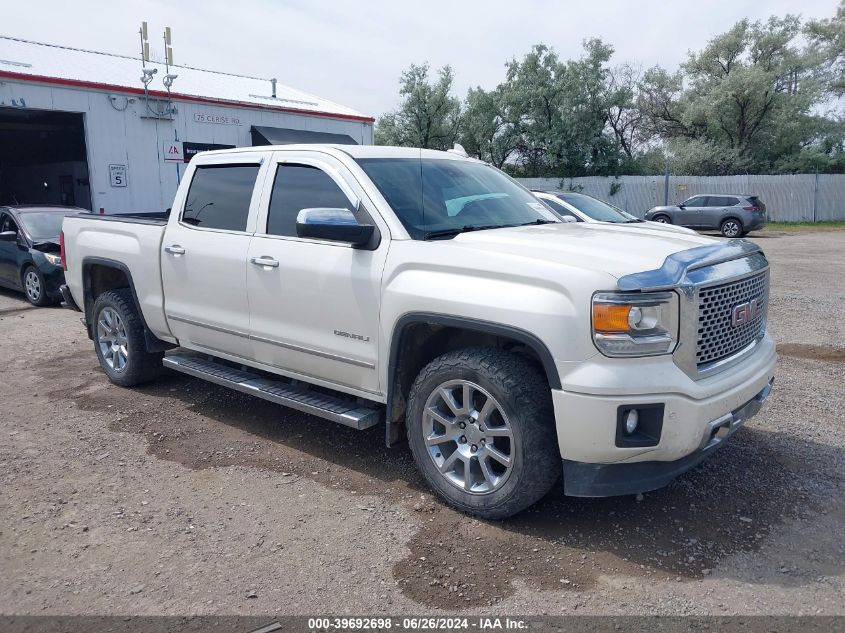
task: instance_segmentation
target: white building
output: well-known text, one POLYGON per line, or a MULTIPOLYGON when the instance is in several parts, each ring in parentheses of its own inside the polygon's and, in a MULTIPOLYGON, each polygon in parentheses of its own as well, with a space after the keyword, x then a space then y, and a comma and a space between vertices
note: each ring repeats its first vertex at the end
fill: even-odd
POLYGON ((168 71, 162 63, 146 62, 147 75, 152 78, 146 90, 142 81, 142 60, 137 58, 57 46, 0 36, 0 204, 46 203, 76 205, 107 213, 162 210, 169 207, 186 163, 196 151, 223 147, 310 142, 373 143, 373 119, 331 101, 265 79, 221 73, 183 66, 169 66, 170 75, 175 75, 169 94, 163 82, 168 71))

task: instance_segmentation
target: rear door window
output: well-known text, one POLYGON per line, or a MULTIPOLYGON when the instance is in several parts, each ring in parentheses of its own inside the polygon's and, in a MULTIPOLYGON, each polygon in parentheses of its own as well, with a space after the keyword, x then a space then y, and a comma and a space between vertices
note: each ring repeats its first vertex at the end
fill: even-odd
POLYGON ((184 223, 195 227, 242 232, 246 230, 251 201, 259 168, 258 165, 211 165, 197 167, 190 187, 181 220, 184 223))

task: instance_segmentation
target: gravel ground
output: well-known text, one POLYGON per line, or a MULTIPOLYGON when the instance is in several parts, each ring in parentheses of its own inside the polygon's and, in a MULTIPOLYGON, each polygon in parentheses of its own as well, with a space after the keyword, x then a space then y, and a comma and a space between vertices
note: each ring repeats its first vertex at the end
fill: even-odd
POLYGON ((445 612, 472 614, 844 614, 845 543, 841 537, 845 513, 845 351, 842 344, 845 303, 845 232, 787 234, 767 231, 757 238, 773 262, 770 320, 782 354, 770 403, 722 451, 666 489, 643 496, 598 500, 566 499, 557 489, 532 510, 501 524, 478 521, 450 510, 431 496, 416 473, 406 448, 384 449, 381 429, 358 432, 175 374, 138 390, 123 390, 106 382, 75 312, 59 309, 32 309, 16 294, 0 291, 0 402, 0 614, 395 614, 445 612))

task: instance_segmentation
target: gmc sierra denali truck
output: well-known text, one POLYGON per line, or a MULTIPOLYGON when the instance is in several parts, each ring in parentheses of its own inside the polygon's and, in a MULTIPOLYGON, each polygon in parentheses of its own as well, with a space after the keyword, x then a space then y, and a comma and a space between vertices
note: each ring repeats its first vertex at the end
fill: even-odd
POLYGON ((722 445, 759 408, 770 392, 777 354, 766 327, 770 265, 761 250, 745 240, 720 241, 696 235, 609 224, 565 223, 517 182, 485 163, 448 153, 407 148, 311 145, 235 149, 197 154, 188 166, 169 215, 73 216, 63 221, 64 299, 80 309, 102 369, 112 383, 127 387, 154 379, 165 367, 361 430, 383 423, 389 446, 405 434, 418 467, 434 491, 457 508, 483 518, 506 518, 544 497, 562 474, 565 493, 582 497, 633 494, 662 487, 722 445))

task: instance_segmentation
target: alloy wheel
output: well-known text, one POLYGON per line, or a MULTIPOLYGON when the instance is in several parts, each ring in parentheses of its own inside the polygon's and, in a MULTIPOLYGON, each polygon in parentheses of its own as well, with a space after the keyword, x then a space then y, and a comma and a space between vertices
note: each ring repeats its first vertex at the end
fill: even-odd
POLYGON ((475 383, 465 380, 452 380, 441 384, 432 392, 426 402, 423 414, 422 430, 428 454, 442 476, 452 485, 470 494, 488 494, 500 488, 506 482, 514 467, 515 455, 511 426, 501 405, 490 393, 475 383))
POLYGON ((28 297, 33 303, 40 301, 42 290, 40 279, 38 275, 34 270, 30 269, 25 276, 25 290, 28 297))
POLYGON ((106 307, 100 312, 97 325, 98 344, 102 357, 110 368, 117 371, 121 371, 126 367, 128 360, 128 342, 124 323, 117 311, 110 307, 106 307))
POLYGON ((722 229, 723 234, 727 237, 734 237, 738 236, 741 232, 741 228, 737 222, 732 220, 728 220, 723 224, 722 229))

